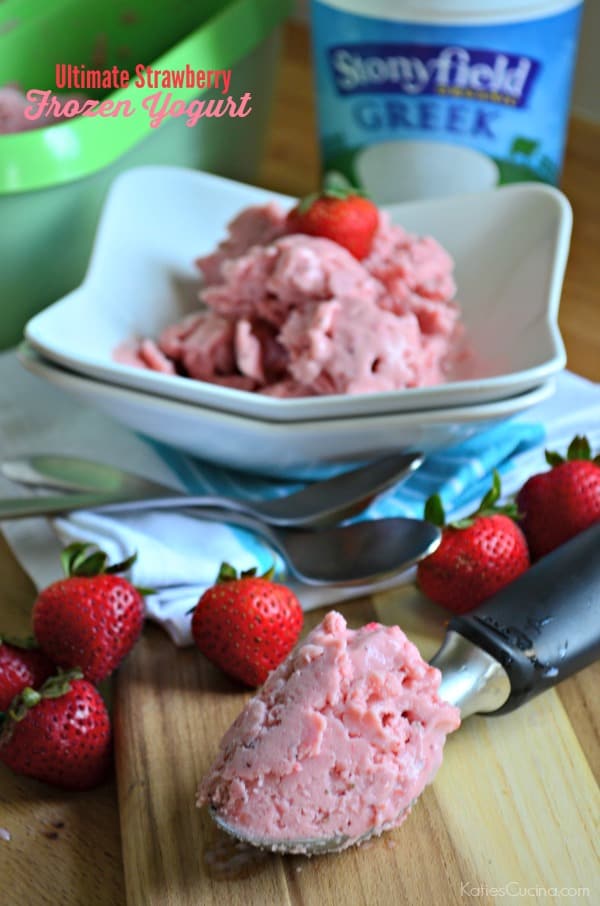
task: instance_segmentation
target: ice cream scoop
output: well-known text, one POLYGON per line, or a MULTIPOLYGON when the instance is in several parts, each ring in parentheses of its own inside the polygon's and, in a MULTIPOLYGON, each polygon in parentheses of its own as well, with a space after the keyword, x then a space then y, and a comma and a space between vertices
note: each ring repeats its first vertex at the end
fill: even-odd
POLYGON ((359 631, 347 630, 330 615, 270 678, 223 738, 216 764, 201 784, 199 802, 208 802, 214 820, 229 833, 253 845, 281 852, 313 854, 340 850, 400 824, 439 766, 446 734, 472 713, 498 714, 508 712, 593 662, 600 654, 600 522, 550 554, 476 610, 451 620, 445 642, 428 666, 398 627, 368 626, 359 631))

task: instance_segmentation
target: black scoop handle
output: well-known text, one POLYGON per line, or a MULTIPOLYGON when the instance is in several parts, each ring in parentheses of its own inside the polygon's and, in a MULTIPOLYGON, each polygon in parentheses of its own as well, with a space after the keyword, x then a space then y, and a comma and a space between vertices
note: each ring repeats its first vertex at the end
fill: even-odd
POLYGON ((541 559, 527 571, 475 610, 465 615, 452 618, 448 626, 486 651, 502 664, 510 679, 511 693, 506 703, 493 714, 502 714, 515 709, 529 699, 555 685, 600 658, 600 521, 541 559))

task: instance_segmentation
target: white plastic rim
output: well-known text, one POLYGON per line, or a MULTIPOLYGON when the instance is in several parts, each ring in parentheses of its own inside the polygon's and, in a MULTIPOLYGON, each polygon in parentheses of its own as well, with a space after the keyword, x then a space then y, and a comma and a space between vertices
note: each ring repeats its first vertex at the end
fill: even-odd
POLYGON ((582 0, 497 0, 484 4, 479 0, 312 0, 323 5, 358 15, 400 22, 452 24, 486 24, 515 22, 547 17, 558 14, 582 4, 582 0))
POLYGON ((368 145, 360 151, 355 160, 355 167, 360 183, 376 204, 392 204, 428 198, 437 198, 461 193, 485 191, 495 187, 499 180, 499 171, 493 160, 486 155, 468 147, 437 142, 399 140, 368 145))

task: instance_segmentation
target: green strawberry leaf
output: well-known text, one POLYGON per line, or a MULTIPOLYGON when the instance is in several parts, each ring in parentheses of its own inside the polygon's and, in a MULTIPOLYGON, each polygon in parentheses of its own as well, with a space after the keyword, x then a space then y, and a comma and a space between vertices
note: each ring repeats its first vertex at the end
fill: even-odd
POLYGON ((31 707, 38 703, 41 699, 40 693, 30 687, 26 687, 22 692, 22 696, 24 704, 28 707, 31 707))
POLYGON ((493 470, 492 488, 485 494, 480 503, 477 513, 481 514, 482 512, 491 510, 499 499, 501 491, 501 483, 499 474, 497 470, 493 470))
POLYGON ((345 191, 336 189, 332 189, 324 191, 323 195, 327 198, 336 198, 342 200, 344 200, 350 197, 349 193, 345 191))
POLYGON ((0 633, 0 644, 6 643, 14 647, 26 650, 36 650, 40 648, 35 638, 32 636, 20 638, 0 633))
POLYGON ((71 575, 81 577, 87 577, 91 578, 105 573, 106 569, 106 565, 108 558, 105 552, 97 551, 84 558, 77 561, 73 566, 71 575))
POLYGON ((314 192, 306 196, 300 200, 297 206, 297 213, 301 214, 305 214, 310 208, 315 201, 320 197, 318 193, 314 192))
POLYGON ((93 545, 87 544, 83 544, 78 552, 76 552, 71 561, 71 574, 76 575, 84 563, 88 560, 89 556, 94 556, 88 552, 93 545))
POLYGON ((494 469, 491 488, 484 495, 477 509, 469 516, 465 518, 451 522, 450 525, 455 528, 466 528, 473 524, 478 518, 489 517, 495 515, 504 515, 514 520, 518 518, 518 509, 516 504, 513 500, 509 500, 505 503, 499 506, 498 501, 501 495, 501 479, 498 471, 494 469))
POLYGON ((591 450, 589 442, 585 436, 578 436, 580 435, 574 437, 569 446, 567 452, 567 461, 580 460, 591 460, 591 450))
POLYGON ((137 552, 135 552, 124 560, 118 563, 105 568, 105 572, 108 574, 116 574, 126 572, 133 566, 137 558, 137 552))
POLYGON ((321 198, 334 198, 342 200, 355 196, 368 197, 363 190, 355 186, 341 173, 337 171, 328 171, 323 178, 322 188, 320 192, 313 192, 300 199, 296 207, 296 212, 301 215, 307 213, 315 201, 321 198))
MULTIPOLYGON (((239 573, 230 563, 222 562, 217 579, 216 584, 224 582, 247 578, 252 578, 257 576, 257 568, 253 567, 239 573)), ((260 577, 269 580, 275 575, 275 563, 260 577)))
POLYGON ((357 190, 344 175, 338 171, 332 170, 325 173, 323 180, 323 194, 334 194, 342 197, 346 197, 350 194, 356 194, 357 190))
POLYGON ((63 549, 61 553, 61 562, 64 573, 68 577, 76 576, 85 577, 93 577, 104 574, 116 574, 128 571, 137 559, 137 551, 121 562, 108 566, 108 556, 104 551, 96 549, 93 544, 82 542, 74 542, 63 549))
POLYGON ((578 460, 598 462, 600 461, 598 457, 592 458, 591 448, 587 437, 583 435, 576 435, 569 444, 567 451, 566 457, 554 451, 546 451, 545 456, 546 462, 552 467, 558 466, 568 461, 578 461, 578 460))
POLYGON ((78 542, 73 542, 64 549, 61 553, 61 563, 66 577, 79 576, 91 577, 104 573, 106 568, 108 557, 103 551, 94 550, 91 554, 88 553, 94 546, 88 543, 78 542))
POLYGON ((424 512, 424 519, 429 522, 439 527, 443 527, 445 523, 445 513, 442 501, 439 494, 431 495, 426 502, 424 512))
POLYGON ((220 567, 216 582, 219 583, 223 582, 236 580, 238 576, 237 570, 230 564, 226 562, 223 562, 220 567))
POLYGON ((273 563, 270 568, 263 573, 261 577, 262 578, 268 581, 272 580, 275 574, 275 563, 273 563))
MULTIPOLYGON (((220 567, 219 573, 215 584, 241 579, 257 577, 257 568, 253 567, 238 573, 236 569, 229 563, 223 562, 220 567)), ((275 563, 260 577, 268 580, 272 579, 275 573, 275 563)), ((193 608, 187 612, 193 612, 193 608)))
POLYGON ((471 527, 475 523, 476 519, 473 517, 466 517, 452 522, 451 525, 452 528, 461 529, 465 529, 471 527))
POLYGON ((242 571, 238 574, 240 579, 248 578, 252 578, 256 576, 257 572, 256 566, 242 571))
POLYGON ((335 170, 329 170, 324 174, 323 183, 323 189, 330 189, 335 188, 342 189, 348 189, 352 188, 352 185, 347 177, 339 171, 335 170))
POLYGON ((42 695, 31 687, 27 686, 13 699, 8 711, 8 715, 13 721, 18 722, 24 719, 30 708, 35 706, 41 701, 42 695))
POLYGON ((60 697, 70 690, 72 680, 81 679, 85 676, 80 668, 74 668, 64 671, 59 667, 57 674, 48 678, 40 688, 38 694, 40 699, 45 698, 51 699, 60 697))
POLYGON ((509 517, 515 521, 519 516, 517 505, 512 501, 507 501, 506 503, 500 506, 495 506, 485 509, 481 509, 475 514, 479 517, 488 517, 494 515, 504 515, 509 517))
POLYGON ((87 543, 79 542, 73 542, 61 551, 60 559, 64 574, 68 577, 72 575, 72 571, 77 561, 81 558, 85 558, 85 554, 91 545, 87 543))

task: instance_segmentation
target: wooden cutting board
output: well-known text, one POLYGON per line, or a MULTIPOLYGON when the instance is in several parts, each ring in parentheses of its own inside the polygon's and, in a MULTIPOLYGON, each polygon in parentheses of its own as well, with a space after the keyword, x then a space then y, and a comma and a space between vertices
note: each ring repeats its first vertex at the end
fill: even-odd
MULTIPOLYGON (((197 783, 215 755, 220 738, 248 697, 193 649, 176 650, 160 629, 150 629, 120 670, 115 711, 118 786, 128 906, 340 906, 397 906, 401 904, 493 903, 497 886, 520 892, 518 903, 571 902, 549 888, 589 888, 589 904, 600 892, 594 821, 600 813, 598 788, 556 691, 552 690, 512 714, 496 718, 472 717, 447 743, 442 769, 401 828, 374 841, 340 854, 314 858, 266 856, 248 848, 232 846, 194 802, 197 783)), ((440 611, 407 589, 343 605, 341 609, 352 627, 373 619, 401 625, 427 658, 435 652, 444 633, 440 611)), ((322 612, 307 614, 307 630, 322 617, 322 612)))

